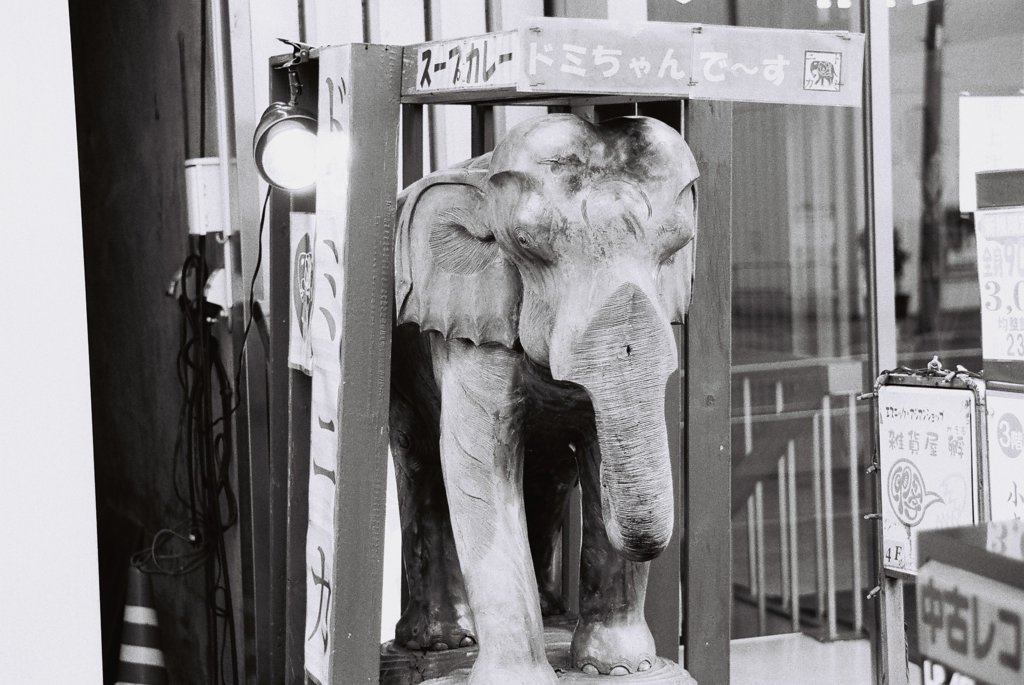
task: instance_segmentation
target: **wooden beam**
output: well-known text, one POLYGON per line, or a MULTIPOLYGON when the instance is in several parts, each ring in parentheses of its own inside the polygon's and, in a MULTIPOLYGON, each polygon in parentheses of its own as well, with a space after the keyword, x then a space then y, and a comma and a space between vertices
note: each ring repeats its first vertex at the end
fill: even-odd
POLYGON ((326 222, 337 222, 342 234, 342 316, 339 328, 341 380, 338 392, 338 443, 335 517, 336 545, 333 575, 331 682, 376 683, 379 678, 379 645, 388 448, 388 420, 393 290, 393 243, 401 66, 401 48, 375 45, 357 45, 326 49, 320 55, 321 80, 330 77, 346 84, 347 94, 340 106, 348 108, 349 151, 348 200, 342 213, 318 213, 318 233, 326 222))
POLYGON ((731 631, 731 427, 730 423, 732 167, 732 103, 690 101, 686 110, 685 136, 696 158, 701 175, 698 181, 699 212, 693 297, 686 328, 686 361, 685 424, 686 456, 684 497, 680 504, 685 510, 686 542, 682 556, 684 605, 683 634, 686 667, 698 682, 729 683, 729 643, 731 631))

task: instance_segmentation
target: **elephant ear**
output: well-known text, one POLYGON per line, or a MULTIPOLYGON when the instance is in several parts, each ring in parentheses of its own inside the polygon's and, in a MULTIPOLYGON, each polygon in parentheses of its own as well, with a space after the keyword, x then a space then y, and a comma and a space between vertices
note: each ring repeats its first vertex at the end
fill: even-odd
POLYGON ((448 339, 463 338, 478 344, 499 343, 511 348, 516 342, 522 289, 519 273, 502 252, 486 222, 486 204, 482 186, 488 174, 486 163, 477 159, 458 167, 432 174, 411 185, 399 196, 395 259, 397 324, 417 323, 423 331, 438 331, 448 339))
POLYGON ((657 275, 657 287, 665 310, 673 323, 685 323, 686 316, 692 296, 692 288, 695 265, 695 248, 697 232, 698 207, 696 181, 680 192, 676 202, 676 210, 682 214, 679 219, 692 225, 693 236, 682 248, 673 253, 659 265, 657 275))

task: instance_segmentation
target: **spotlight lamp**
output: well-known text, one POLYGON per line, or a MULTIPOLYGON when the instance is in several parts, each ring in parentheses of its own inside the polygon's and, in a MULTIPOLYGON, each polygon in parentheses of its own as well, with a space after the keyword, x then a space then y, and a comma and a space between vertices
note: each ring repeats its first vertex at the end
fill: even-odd
POLYGON ((310 46, 283 39, 279 39, 293 47, 293 59, 277 68, 288 69, 289 91, 289 102, 274 102, 264 112, 255 131, 253 141, 253 153, 256 165, 262 178, 272 186, 290 192, 306 191, 314 186, 316 179, 316 148, 317 126, 316 117, 309 111, 296 105, 302 89, 297 69, 298 64, 308 61, 310 46))

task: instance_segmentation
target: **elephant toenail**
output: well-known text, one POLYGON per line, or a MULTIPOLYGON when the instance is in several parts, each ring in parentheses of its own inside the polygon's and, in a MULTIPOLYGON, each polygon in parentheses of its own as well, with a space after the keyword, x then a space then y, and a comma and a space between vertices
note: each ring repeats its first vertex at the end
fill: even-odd
POLYGON ((639 671, 646 671, 651 669, 652 665, 650 661, 645 659, 640 662, 637 669, 639 671))
POLYGON ((420 650, 421 646, 417 640, 408 640, 405 645, 407 649, 412 650, 420 650))
POLYGON ((466 636, 461 640, 460 645, 462 647, 469 647, 475 645, 476 643, 474 638, 470 636, 466 636))
POLYGON ((629 675, 629 670, 626 666, 619 665, 612 668, 609 674, 615 676, 629 675))
POLYGON ((592 664, 588 663, 582 666, 582 672, 589 675, 598 675, 599 673, 597 667, 592 664))
POLYGON ((444 651, 449 649, 449 646, 445 643, 441 641, 436 641, 431 646, 432 651, 444 651))

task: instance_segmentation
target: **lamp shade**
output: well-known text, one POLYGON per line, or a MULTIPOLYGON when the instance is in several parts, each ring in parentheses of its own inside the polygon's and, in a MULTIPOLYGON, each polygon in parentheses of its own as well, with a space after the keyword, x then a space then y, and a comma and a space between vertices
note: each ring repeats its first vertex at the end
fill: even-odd
POLYGON ((255 131, 253 142, 253 153, 257 167, 262 177, 271 185, 292 192, 304 190, 312 187, 316 181, 316 137, 317 125, 315 117, 309 112, 293 104, 278 102, 270 105, 264 113, 255 131))

